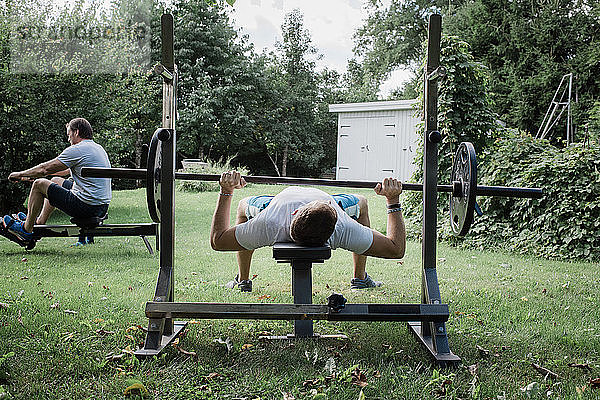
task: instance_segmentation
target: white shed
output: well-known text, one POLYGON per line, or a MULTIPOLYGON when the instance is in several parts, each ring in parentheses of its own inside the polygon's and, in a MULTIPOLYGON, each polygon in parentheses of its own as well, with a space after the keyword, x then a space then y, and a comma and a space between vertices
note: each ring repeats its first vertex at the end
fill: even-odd
POLYGON ((415 111, 418 100, 400 100, 357 103, 333 104, 329 106, 329 112, 338 113, 338 130, 336 180, 370 180, 377 181, 390 176, 406 181, 410 179, 416 167, 413 162, 415 157, 418 144, 416 130, 420 119, 415 116, 415 111))

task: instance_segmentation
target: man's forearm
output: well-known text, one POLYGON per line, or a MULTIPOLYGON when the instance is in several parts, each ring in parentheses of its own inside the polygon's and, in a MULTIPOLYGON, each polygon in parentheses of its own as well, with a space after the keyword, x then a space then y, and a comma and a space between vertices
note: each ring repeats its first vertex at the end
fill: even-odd
POLYGON ((19 177, 26 177, 37 178, 44 177, 50 174, 61 172, 68 171, 68 169, 64 169, 62 163, 60 163, 55 160, 51 160, 39 164, 33 167, 23 171, 18 172, 19 177))
MULTIPOLYGON (((404 255, 406 243, 406 236, 405 225, 403 217, 401 210, 387 213, 387 236, 394 244, 399 250, 400 248, 402 255, 398 258, 402 258, 404 255)), ((392 198, 387 198, 387 206, 399 205, 396 207, 401 208, 399 204, 399 197, 397 196, 392 198)))
POLYGON ((229 227, 230 217, 230 211, 232 196, 219 194, 216 208, 213 217, 211 227, 211 243, 214 244, 229 227))

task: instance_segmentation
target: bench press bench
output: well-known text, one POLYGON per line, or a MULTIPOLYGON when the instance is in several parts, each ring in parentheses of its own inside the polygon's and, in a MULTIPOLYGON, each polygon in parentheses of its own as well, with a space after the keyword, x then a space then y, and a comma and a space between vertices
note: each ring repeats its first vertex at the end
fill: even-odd
POLYGON ((82 219, 71 218, 72 225, 34 225, 33 232, 35 239, 26 244, 20 241, 5 228, 0 223, 0 235, 1 235, 29 250, 34 248, 38 240, 47 237, 78 237, 81 235, 98 237, 101 236, 108 237, 113 236, 140 236, 150 254, 155 254, 146 236, 155 236, 158 238, 159 224, 155 223, 127 224, 103 224, 104 220, 109 216, 104 217, 97 217, 82 219))

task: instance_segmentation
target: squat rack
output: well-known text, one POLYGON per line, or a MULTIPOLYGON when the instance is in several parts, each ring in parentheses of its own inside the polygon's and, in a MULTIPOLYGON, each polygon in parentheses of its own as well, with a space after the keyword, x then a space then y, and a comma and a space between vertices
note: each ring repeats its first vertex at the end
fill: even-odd
POLYGON ((173 55, 173 19, 171 15, 162 15, 162 68, 156 68, 163 72, 163 128, 158 130, 156 134, 160 141, 160 205, 160 270, 153 300, 147 303, 146 312, 150 320, 144 347, 135 352, 139 356, 149 356, 157 354, 181 332, 186 323, 172 320, 178 317, 195 318, 244 318, 301 320, 306 319, 365 320, 408 320, 412 331, 429 351, 438 363, 445 365, 459 362, 460 358, 450 351, 445 325, 449 315, 448 306, 441 303, 436 267, 437 185, 437 142, 440 136, 432 133, 437 131, 437 75, 440 53, 441 17, 436 14, 430 17, 428 47, 427 78, 425 82, 425 148, 424 181, 423 262, 421 305, 404 305, 398 304, 378 305, 378 309, 385 309, 380 315, 369 313, 368 307, 358 309, 349 304, 342 311, 332 312, 331 307, 305 304, 225 304, 203 303, 178 303, 174 301, 174 196, 176 128, 175 130, 177 73, 173 55))
MULTIPOLYGON (((138 179, 146 175, 149 212, 153 220, 160 223, 160 266, 154 298, 146 304, 146 316, 150 319, 144 347, 134 353, 141 357, 157 355, 179 335, 187 323, 172 318, 265 319, 296 320, 296 337, 315 337, 312 332, 312 320, 321 319, 343 321, 406 321, 411 331, 441 366, 459 363, 461 359, 450 351, 445 323, 449 317, 448 305, 442 303, 436 269, 437 235, 437 191, 451 192, 452 227, 458 235, 466 233, 471 223, 476 194, 515 197, 541 197, 541 190, 529 188, 477 187, 475 153, 471 143, 461 143, 453 166, 452 185, 438 185, 438 144, 441 140, 437 117, 438 89, 436 80, 444 74, 440 63, 441 15, 431 15, 429 21, 424 97, 425 108, 424 161, 424 184, 408 184, 407 190, 423 190, 423 227, 422 252, 421 302, 417 304, 346 304, 334 295, 330 296, 328 305, 312 305, 310 266, 314 262, 322 262, 330 256, 330 248, 309 248, 296 245, 276 244, 273 249, 274 257, 279 261, 292 263, 292 285, 294 293, 294 304, 174 302, 174 183, 177 178, 190 179, 189 174, 175 173, 176 113, 176 93, 178 72, 174 60, 173 15, 166 14, 161 17, 162 63, 154 69, 163 80, 163 125, 154 134, 150 145, 147 170, 84 168, 81 174, 88 176, 138 179)), ((248 177, 258 182, 293 184, 312 184, 353 187, 374 187, 374 183, 323 181, 301 178, 248 177)), ((218 180, 218 176, 198 175, 193 179, 202 180, 218 180)))

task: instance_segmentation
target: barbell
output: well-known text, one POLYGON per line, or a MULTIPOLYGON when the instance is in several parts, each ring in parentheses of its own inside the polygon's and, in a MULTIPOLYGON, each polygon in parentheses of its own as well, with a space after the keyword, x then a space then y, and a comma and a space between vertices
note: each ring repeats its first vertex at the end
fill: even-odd
MULTIPOLYGON (((477 186, 477 165, 475 149, 470 142, 462 142, 457 149, 453 162, 451 177, 451 184, 437 185, 437 191, 450 193, 450 211, 451 227, 454 234, 458 236, 464 236, 468 232, 473 221, 477 196, 494 196, 524 198, 540 198, 544 195, 542 189, 537 188, 494 186, 477 186)), ((171 131, 160 127, 153 135, 149 147, 146 169, 114 168, 94 168, 86 167, 82 168, 82 176, 86 177, 128 179, 138 179, 146 181, 147 200, 149 213, 153 221, 160 222, 161 151, 161 141, 170 140, 171 131)), ((307 178, 260 176, 251 176, 243 176, 247 183, 268 184, 325 186, 351 188, 374 188, 379 181, 336 180, 307 178)), ((175 172, 175 179, 214 182, 218 182, 221 176, 217 174, 207 174, 175 172)), ((411 183, 402 183, 402 189, 410 191, 423 191, 423 184, 411 183)))

